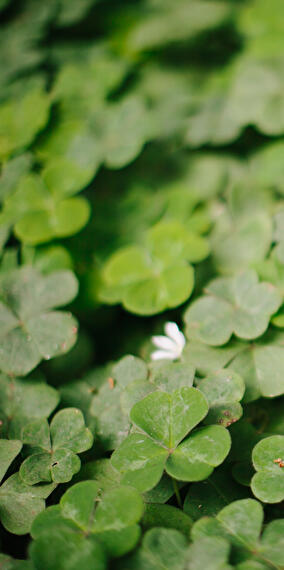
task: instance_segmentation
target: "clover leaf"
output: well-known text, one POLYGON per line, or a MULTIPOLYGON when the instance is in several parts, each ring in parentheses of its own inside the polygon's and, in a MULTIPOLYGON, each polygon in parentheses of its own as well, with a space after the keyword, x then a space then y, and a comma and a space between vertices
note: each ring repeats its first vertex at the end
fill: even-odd
POLYGON ((121 483, 130 484, 143 492, 151 489, 158 483, 165 469, 168 474, 179 480, 190 481, 201 480, 209 475, 217 465, 223 461, 230 449, 230 438, 228 432, 222 426, 209 426, 198 429, 185 439, 188 433, 205 417, 208 410, 208 405, 202 393, 196 389, 185 387, 174 391, 171 395, 165 392, 153 392, 132 407, 130 416, 131 420, 142 432, 129 435, 115 451, 111 457, 112 464, 122 475, 121 483))
POLYGON ((216 1, 213 3, 205 1, 200 2, 192 1, 189 6, 184 0, 174 9, 170 2, 160 2, 156 5, 150 2, 136 15, 128 34, 122 39, 124 49, 127 53, 136 54, 140 52, 158 49, 169 43, 172 44, 191 38, 207 29, 213 28, 225 22, 230 14, 230 9, 222 2, 216 1))
POLYGON ((160 504, 146 504, 145 511, 141 522, 144 529, 148 530, 148 529, 157 527, 170 528, 174 529, 183 533, 187 537, 189 536, 189 532, 192 525, 192 521, 189 516, 179 509, 170 505, 160 504))
POLYGON ((177 530, 164 528, 154 528, 147 531, 144 536, 140 548, 134 553, 126 557, 120 562, 118 560, 118 570, 157 570, 157 568, 163 568, 163 570, 179 570, 184 567, 187 545, 187 540, 183 534, 177 530))
POLYGON ((85 427, 84 417, 82 413, 79 409, 71 408, 67 408, 58 412, 53 418, 49 427, 47 420, 41 419, 26 425, 22 430, 22 440, 24 444, 28 446, 29 456, 25 459, 20 468, 19 474, 25 484, 32 485, 44 481, 53 481, 57 483, 66 482, 70 481, 75 473, 79 471, 81 463, 78 454, 91 448, 93 441, 93 437, 89 429, 85 427))
MULTIPOLYGON (((233 547, 235 553, 234 558, 237 562, 247 563, 248 568, 255 568, 254 563, 257 562, 264 564, 264 568, 271 567, 281 567, 283 564, 283 537, 284 519, 275 520, 268 524, 260 538, 263 520, 263 510, 261 504, 257 501, 253 499, 242 499, 244 500, 235 501, 221 510, 215 518, 203 517, 192 526, 192 537, 194 541, 202 537, 222 537, 229 541, 233 547), (251 561, 253 566, 248 566, 251 561)), ((240 564, 237 568, 246 568, 240 564)))
POLYGON ((272 398, 283 394, 284 388, 284 383, 282 371, 284 363, 284 351, 283 342, 284 338, 282 333, 273 334, 261 339, 257 342, 244 344, 241 350, 235 355, 230 364, 230 368, 240 374, 244 380, 246 385, 246 390, 244 398, 245 403, 254 400, 262 396, 272 398))
POLYGON ((32 162, 32 155, 29 153, 24 153, 23 155, 17 156, 6 162, 2 169, 1 174, 0 180, 1 184, 0 189, 0 197, 1 203, 14 191, 18 184, 22 176, 26 175, 31 168, 32 162))
POLYGON ((275 287, 268 283, 259 283, 256 272, 250 270, 231 278, 218 278, 210 282, 206 289, 206 295, 195 301, 188 308, 184 316, 187 328, 188 337, 215 346, 223 345, 229 340, 233 333, 243 339, 252 339, 260 336, 266 331, 272 314, 276 312, 282 302, 281 296, 275 287))
POLYGON ((76 340, 77 324, 75 320, 69 313, 51 310, 55 307, 68 303, 74 298, 77 292, 77 282, 75 276, 69 271, 60 271, 44 276, 40 275, 34 268, 27 266, 0 275, 0 295, 1 299, 0 308, 2 326, 0 342, 0 367, 6 374, 25 375, 29 372, 39 363, 42 358, 47 359, 65 352, 70 349, 76 340))
POLYGON ((140 535, 139 528, 137 524, 143 513, 143 502, 138 492, 131 487, 123 486, 110 490, 100 495, 98 484, 94 481, 82 481, 69 488, 61 499, 59 505, 50 507, 34 521, 31 532, 34 539, 30 552, 36 568, 48 568, 50 563, 50 555, 46 546, 50 540, 53 544, 53 566, 56 570, 68 568, 76 568, 77 557, 73 554, 77 551, 82 568, 87 569, 89 564, 95 564, 95 568, 101 569, 106 567, 105 563, 108 556, 119 557, 135 547, 140 535), (68 554, 61 548, 67 538, 69 545, 68 554))
POLYGON ((31 422, 31 420, 42 418, 47 418, 57 406, 59 401, 59 395, 55 389, 36 376, 23 379, 13 378, 4 375, 0 375, 0 414, 2 419, 4 431, 10 438, 21 437, 21 430, 24 425, 31 422))
POLYGON ((0 224, 13 224, 15 233, 20 240, 28 244, 34 245, 45 242, 57 237, 64 237, 76 233, 87 223, 90 213, 89 205, 86 199, 81 197, 69 197, 81 188, 81 181, 75 177, 75 167, 66 166, 65 163, 58 162, 43 171, 42 176, 30 174, 22 178, 15 192, 8 196, 4 203, 2 212, 0 216, 0 224))
POLYGON ((48 119, 50 103, 50 99, 47 93, 43 90, 41 86, 36 86, 25 93, 23 97, 12 99, 0 105, 0 122, 1 126, 0 133, 0 159, 5 160, 15 151, 28 147, 30 145, 38 131, 44 127, 48 119), (38 110, 34 114, 34 108, 38 110))
POLYGON ((221 509, 236 500, 245 498, 249 495, 247 489, 232 479, 231 469, 231 465, 224 464, 216 469, 209 478, 203 481, 192 484, 189 489, 185 497, 183 508, 185 513, 189 515, 193 520, 197 520, 205 516, 216 516, 221 509))
POLYGON ((244 215, 233 218, 225 211, 219 218, 211 235, 211 240, 212 252, 214 263, 219 272, 223 274, 233 274, 251 267, 255 263, 264 259, 269 250, 272 239, 272 224, 270 216, 264 211, 255 210, 251 213, 246 207, 244 215))
POLYGON ((273 105, 273 101, 279 101, 279 114, 281 110, 282 101, 281 94, 282 85, 278 78, 280 63, 274 57, 272 66, 269 58, 260 58, 248 52, 238 55, 231 64, 224 66, 217 72, 208 73, 203 88, 201 95, 194 111, 187 119, 187 129, 185 141, 193 147, 197 147, 207 143, 215 145, 227 144, 236 139, 247 125, 253 124, 263 133, 270 135, 280 134, 283 130, 283 121, 277 121, 278 113, 273 105), (265 90, 265 86, 269 80, 271 84, 271 90, 265 90), (262 84, 262 90, 256 89, 262 84))
POLYGON ((102 443, 105 449, 111 450, 117 447, 129 433, 130 424, 128 408, 124 401, 125 400, 124 393, 127 388, 133 386, 134 390, 134 397, 139 399, 139 391, 137 395, 137 381, 142 383, 144 396, 144 383, 147 377, 147 367, 143 360, 134 356, 128 355, 123 358, 115 364, 99 389, 97 394, 93 395, 89 410, 91 415, 95 420, 94 432, 102 443))
POLYGON ((12 462, 19 453, 21 451, 22 445, 21 441, 17 440, 12 440, 0 439, 0 481, 2 480, 8 468, 12 462))
POLYGON ((205 378, 198 382, 198 388, 205 396, 210 407, 204 423, 216 423, 221 424, 227 427, 239 419, 242 414, 242 408, 239 402, 243 397, 245 389, 245 385, 243 379, 236 373, 228 368, 224 370, 220 370, 214 374, 205 378))
POLYGON ((282 501, 284 498, 284 463, 283 459, 284 453, 284 435, 274 435, 264 439, 257 443, 252 452, 252 459, 254 467, 257 472, 253 477, 251 483, 251 487, 254 494, 257 498, 264 502, 275 503, 282 501))
POLYGON ((182 225, 177 222, 161 222, 148 231, 145 237, 147 247, 133 246, 122 248, 112 255, 103 268, 103 285, 99 297, 106 302, 122 302, 126 309, 137 314, 151 315, 180 304, 186 300, 192 292, 194 281, 193 267, 187 262, 197 262, 203 260, 209 253, 207 241, 196 234, 190 232, 182 225))
POLYGON ((190 546, 187 552, 186 561, 186 570, 202 570, 203 568, 207 568, 211 570, 230 570, 234 567, 228 564, 230 551, 230 543, 221 537, 209 537, 202 537, 194 541, 190 546))
POLYGON ((33 521, 37 514, 45 509, 45 503, 44 499, 48 497, 57 485, 53 483, 43 484, 39 486, 31 486, 24 484, 20 478, 18 473, 15 473, 4 482, 0 488, 0 518, 3 525, 9 532, 20 535, 25 534, 29 532, 33 521))

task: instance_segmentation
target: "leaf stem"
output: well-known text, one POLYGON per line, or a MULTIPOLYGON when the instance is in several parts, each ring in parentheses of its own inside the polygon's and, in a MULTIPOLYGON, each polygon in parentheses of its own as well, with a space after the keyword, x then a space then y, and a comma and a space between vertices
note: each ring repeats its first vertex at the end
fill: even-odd
POLYGON ((179 507, 182 509, 183 507, 179 490, 178 484, 176 479, 172 478, 172 480, 173 486, 177 501, 179 507))

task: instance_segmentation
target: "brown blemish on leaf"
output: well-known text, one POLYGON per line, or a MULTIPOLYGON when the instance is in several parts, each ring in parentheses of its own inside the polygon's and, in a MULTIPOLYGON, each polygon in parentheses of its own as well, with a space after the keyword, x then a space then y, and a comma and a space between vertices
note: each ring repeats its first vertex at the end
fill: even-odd
POLYGON ((114 388, 114 379, 111 377, 108 378, 108 383, 111 390, 114 388))

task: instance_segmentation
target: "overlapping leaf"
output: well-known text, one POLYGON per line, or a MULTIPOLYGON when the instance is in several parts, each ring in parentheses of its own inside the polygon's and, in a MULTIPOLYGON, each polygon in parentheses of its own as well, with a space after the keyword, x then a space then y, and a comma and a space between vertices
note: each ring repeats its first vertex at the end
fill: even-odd
POLYGON ((252 459, 254 467, 257 472, 252 478, 251 485, 254 495, 263 502, 273 503, 281 502, 284 498, 284 463, 283 459, 284 451, 284 435, 274 435, 264 439, 257 443, 252 452, 252 459))
POLYGON ((170 475, 179 480, 190 481, 202 480, 212 472, 214 467, 221 463, 228 453, 230 446, 230 438, 228 432, 222 426, 209 426, 198 429, 186 438, 187 434, 205 417, 208 410, 208 405, 202 393, 194 388, 184 388, 177 389, 171 394, 164 392, 155 392, 147 396, 133 406, 130 416, 133 423, 138 427, 140 431, 129 435, 115 451, 112 456, 112 464, 122 475, 122 482, 135 486, 141 491, 147 491, 154 487, 160 480, 164 470, 170 475))
POLYGON ((48 541, 53 543, 52 562, 54 569, 75 568, 79 557, 81 567, 87 569, 89 564, 94 564, 97 569, 103 569, 107 567, 106 562, 108 556, 119 557, 135 547, 140 535, 139 528, 137 524, 143 513, 143 503, 139 493, 129 486, 118 487, 103 494, 101 498, 98 494, 98 484, 94 481, 83 481, 71 487, 61 498, 60 505, 49 508, 36 519, 32 528, 32 535, 35 540, 31 547, 31 557, 36 567, 48 568, 51 559, 46 547, 48 541), (68 553, 62 547, 67 539, 69 544, 68 553))
POLYGON ((165 222, 157 225, 149 231, 146 237, 146 247, 136 246, 129 246, 117 251, 108 261, 103 270, 104 285, 100 294, 101 299, 107 302, 122 302, 125 308, 135 313, 147 315, 158 313, 168 308, 177 306, 186 300, 192 292, 194 281, 193 267, 187 262, 197 262, 202 260, 207 256, 209 251, 207 241, 203 238, 193 233, 187 231, 185 227, 175 222, 165 222))
POLYGON ((78 454, 91 448, 93 443, 93 437, 89 429, 85 427, 84 417, 81 411, 75 408, 67 408, 58 412, 53 418, 49 426, 47 420, 41 419, 28 424, 23 427, 21 437, 22 441, 28 448, 28 456, 21 465, 19 473, 20 477, 25 484, 32 485, 45 481, 58 483, 71 481, 73 475, 79 471, 81 463, 78 454))
POLYGON ((275 287, 268 283, 259 283, 256 273, 251 270, 238 275, 234 278, 219 278, 211 282, 206 289, 207 295, 199 299, 189 306, 184 317, 187 327, 187 333, 189 337, 214 346, 223 345, 228 341, 233 333, 243 339, 251 339, 261 336, 267 329, 271 317, 280 306, 282 301, 281 296, 275 287))

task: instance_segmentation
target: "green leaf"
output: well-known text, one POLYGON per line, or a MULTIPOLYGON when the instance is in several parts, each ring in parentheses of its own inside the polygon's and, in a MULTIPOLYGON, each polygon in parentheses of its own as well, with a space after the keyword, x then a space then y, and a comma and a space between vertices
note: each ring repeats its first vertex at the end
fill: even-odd
POLYGON ((146 530, 157 527, 170 528, 177 530, 183 533, 187 538, 189 535, 189 533, 192 523, 191 519, 184 513, 181 510, 169 505, 148 504, 145 511, 144 515, 142 519, 142 525, 146 530))
POLYGON ((103 144, 104 160, 108 168, 120 168, 133 161, 140 152, 150 136, 151 132, 151 125, 147 111, 143 99, 130 95, 119 101, 108 106, 106 112, 103 139, 103 144))
POLYGON ((139 434, 130 434, 115 451, 112 456, 111 460, 113 467, 119 471, 122 475, 121 484, 130 485, 136 488, 142 493, 153 488, 158 483, 162 476, 168 453, 166 449, 155 443, 149 437, 139 434))
POLYGON ((100 293, 101 300, 112 303, 121 301, 129 311, 140 314, 153 314, 178 305, 185 301, 191 293, 194 285, 194 276, 192 267, 188 265, 189 261, 201 261, 208 255, 209 251, 208 243, 205 239, 187 230, 185 226, 177 222, 161 222, 148 231, 145 237, 145 248, 138 246, 131 246, 122 248, 114 253, 109 259, 103 268, 102 276, 103 284, 100 293))
POLYGON ((76 339, 77 323, 69 313, 51 311, 52 308, 70 302, 77 293, 77 282, 74 275, 68 271, 55 272, 46 276, 41 276, 34 268, 27 266, 2 275, 0 282, 0 293, 2 300, 0 304, 0 316, 2 323, 2 328, 0 342, 0 367, 4 373, 16 375, 25 375, 37 365, 42 358, 47 359, 65 352, 73 345, 76 339))
POLYGON ((219 278, 211 282, 207 287, 207 295, 197 300, 190 305, 184 316, 187 327, 188 336, 205 343, 216 346, 224 344, 228 341, 233 333, 237 336, 244 339, 251 339, 262 335, 268 326, 271 315, 276 312, 281 304, 281 297, 275 287, 268 283, 259 283, 255 271, 248 271, 233 278, 219 278))
POLYGON ((280 435, 273 435, 275 436, 268 437, 257 443, 253 450, 252 457, 254 467, 257 472, 253 477, 251 483, 252 490, 255 496, 264 502, 275 503, 282 501, 284 498, 284 463, 283 459, 284 451, 284 436, 280 435))
POLYGON ((208 256, 209 252, 209 246, 208 241, 204 238, 188 231, 185 226, 182 225, 177 222, 161 222, 148 231, 148 246, 153 256, 165 263, 167 263, 179 258, 185 259, 192 263, 200 262, 208 256))
POLYGON ((229 369, 220 370, 213 375, 213 374, 198 382, 198 388, 205 396, 209 405, 209 412, 206 418, 206 423, 217 423, 227 427, 239 419, 242 414, 242 408, 239 402, 243 397, 245 389, 244 381, 239 375, 229 369))
POLYGON ((19 184, 15 191, 5 200, 0 218, 0 223, 14 225, 14 231, 18 238, 25 243, 32 245, 43 243, 57 237, 65 237, 77 232, 87 223, 90 213, 89 204, 85 198, 79 197, 73 198, 68 196, 78 191, 78 184, 74 178, 74 169, 60 163, 54 167, 50 167, 43 172, 41 177, 35 174, 30 174, 20 180, 19 184), (64 177, 65 184, 61 183, 64 177), (68 176, 65 175, 68 170, 68 176))
POLYGON ((61 529, 60 534, 44 534, 32 543, 30 549, 30 556, 36 568, 40 568, 43 570, 48 570, 52 567, 55 570, 76 570, 80 564, 81 570, 88 570, 91 566, 95 570, 107 570, 106 556, 104 550, 95 538, 91 536, 87 540, 80 534, 72 532, 68 529, 61 529), (52 548, 49 547, 52 540, 52 548), (66 544, 69 547, 66 549, 66 544))
POLYGON ((25 560, 21 560, 15 559, 9 556, 4 554, 0 554, 0 563, 2 570, 33 570, 33 567, 31 561, 25 560))
POLYGON ((12 440, 0 439, 0 455, 1 459, 0 464, 0 481, 2 480, 8 468, 20 451, 21 451, 22 445, 21 441, 17 440, 12 440))
POLYGON ((151 489, 158 483, 165 467, 168 474, 180 480, 190 481, 201 480, 209 475, 213 471, 213 467, 218 465, 224 460, 230 449, 230 437, 227 431, 222 426, 209 426, 195 431, 184 440, 185 436, 204 418, 208 409, 207 401, 198 389, 184 387, 169 394, 162 392, 153 392, 134 405, 131 411, 131 419, 144 434, 135 433, 128 436, 112 455, 112 464, 123 476, 121 482, 132 485, 143 492, 151 489))
MULTIPOLYGON (((42 539, 51 539, 63 536, 71 543, 71 548, 82 541, 86 543, 81 546, 82 554, 82 560, 84 561, 83 553, 93 549, 95 544, 101 544, 105 552, 111 557, 121 556, 134 548, 140 536, 140 530, 137 524, 143 513, 143 502, 138 492, 130 487, 118 487, 108 491, 101 496, 97 482, 93 481, 82 481, 69 488, 60 500, 60 505, 49 508, 35 520, 32 530, 32 535, 36 542, 36 546, 32 545, 32 556, 39 556, 39 550, 37 550, 37 540, 39 545, 43 543, 42 539)), ((55 541, 54 548, 60 559, 61 545, 55 541)))
POLYGON ((0 199, 2 203, 10 194, 14 192, 22 176, 24 176, 30 170, 32 163, 32 157, 30 153, 25 153, 10 160, 3 166, 0 179, 1 183, 0 188, 0 199))
POLYGON ((261 396, 272 398, 283 394, 284 390, 284 383, 281 371, 284 364, 284 351, 282 346, 283 342, 282 335, 277 335, 267 338, 267 342, 263 339, 256 343, 244 345, 243 350, 239 352, 229 365, 231 369, 242 375, 246 385, 246 389, 244 401, 247 402, 255 400, 261 396))
POLYGON ((23 97, 3 103, 0 107, 0 122, 1 126, 0 135, 0 155, 1 159, 5 159, 10 156, 13 152, 27 147, 30 145, 38 131, 44 127, 48 119, 50 102, 48 94, 44 92, 42 88, 34 88, 27 92, 23 97), (38 109, 35 114, 34 109, 38 109))
POLYGON ((154 528, 147 531, 144 536, 142 544, 137 552, 123 560, 118 565, 119 570, 157 570, 157 568, 162 568, 166 570, 180 570, 184 565, 187 545, 187 541, 183 534, 174 529, 158 528, 154 528))
POLYGON ((186 566, 187 570, 201 570, 206 567, 209 570, 230 570, 232 567, 228 562, 230 551, 230 545, 224 538, 218 537, 203 537, 193 542, 194 543, 188 548, 187 558, 187 564, 186 566))
POLYGON ((18 473, 16 473, 4 482, 0 489, 0 517, 3 525, 9 532, 20 535, 25 534, 29 532, 33 521, 37 514, 44 510, 45 506, 45 500, 54 489, 56 485, 50 484, 32 487, 24 484, 19 477, 18 473))
POLYGON ((192 529, 192 536, 194 540, 200 539, 201 537, 226 538, 232 545, 234 549, 234 559, 242 563, 236 566, 239 570, 250 570, 274 567, 281 567, 283 564, 283 547, 282 543, 283 531, 283 519, 273 521, 267 525, 260 540, 260 533, 262 529, 263 517, 263 510, 261 504, 252 499, 243 499, 245 500, 235 501, 221 510, 215 519, 211 518, 203 518, 196 522, 192 529))
POLYGON ((198 481, 207 478, 212 472, 214 468, 224 461, 229 452, 231 443, 230 435, 227 430, 221 426, 216 426, 213 425, 201 428, 196 430, 180 444, 177 448, 169 457, 166 464, 166 469, 167 473, 178 480, 191 481, 198 481))
POLYGON ((25 426, 22 431, 22 439, 23 443, 29 446, 29 456, 25 459, 20 468, 20 476, 24 482, 29 485, 33 485, 42 481, 53 481, 57 483, 70 481, 74 473, 77 473, 80 469, 80 461, 77 454, 87 450, 92 446, 93 441, 93 437, 89 429, 85 427, 84 417, 80 410, 73 408, 68 408, 59 411, 53 418, 49 427, 46 420, 39 420, 25 426))
POLYGON ((197 521, 200 517, 207 516, 216 516, 221 508, 225 507, 235 500, 242 499, 247 497, 247 490, 232 479, 231 466, 222 465, 220 468, 216 469, 209 478, 201 482, 195 483, 191 485, 184 501, 184 512, 197 521))
POLYGON ((120 487, 110 490, 104 494, 102 500, 97 497, 98 493, 98 484, 94 481, 85 481, 75 484, 65 493, 60 502, 62 515, 67 518, 72 520, 81 528, 85 531, 96 533, 100 533, 112 530, 121 530, 138 522, 142 515, 143 511, 143 502, 138 492, 130 487, 120 487))
POLYGON ((220 218, 211 236, 212 253, 214 261, 219 273, 232 275, 242 270, 252 267, 255 263, 263 260, 268 252, 272 239, 272 227, 271 220, 267 213, 261 212, 251 213, 249 216, 247 212, 245 216, 237 217, 236 220, 227 219, 226 215, 220 218))
POLYGON ((132 421, 150 437, 172 450, 177 447, 180 442, 206 415, 208 408, 206 400, 200 392, 194 388, 189 388, 185 387, 174 391, 171 395, 163 392, 155 392, 147 396, 133 406, 130 416, 132 421))
MULTIPOLYGON (((203 32, 208 29, 214 28, 226 21, 230 14, 230 9, 222 2, 215 1, 211 2, 204 1, 200 4, 194 0, 189 6, 184 0, 174 8, 170 2, 159 2, 157 6, 150 3, 146 8, 135 14, 135 18, 128 30, 126 37, 122 37, 123 45, 124 50, 132 56, 142 51, 150 52, 161 48, 166 45, 170 45, 191 39, 198 34, 203 32)), ((125 16, 122 11, 121 17, 125 16)))
POLYGON ((0 411, 4 421, 5 431, 10 438, 21 438, 21 430, 24 425, 36 419, 47 418, 56 407, 59 401, 59 396, 56 390, 35 376, 29 377, 23 380, 15 378, 10 378, 4 375, 0 375, 0 411))
POLYGON ((176 362, 155 361, 150 364, 149 369, 150 381, 160 390, 171 392, 183 387, 192 387, 194 377, 195 369, 190 363, 176 362))

